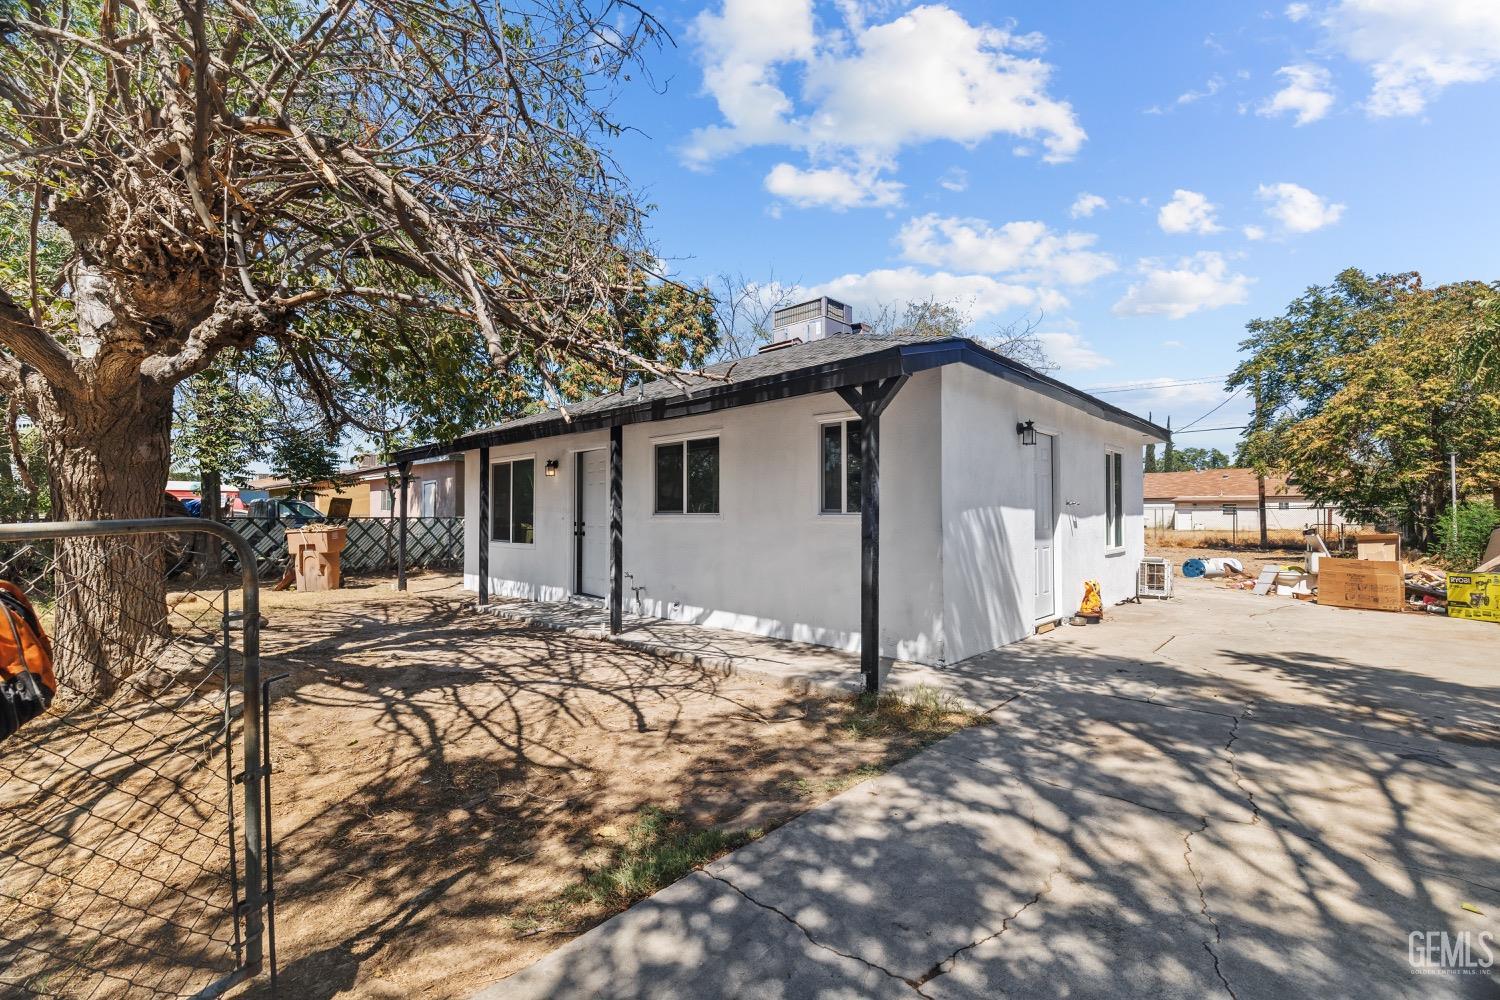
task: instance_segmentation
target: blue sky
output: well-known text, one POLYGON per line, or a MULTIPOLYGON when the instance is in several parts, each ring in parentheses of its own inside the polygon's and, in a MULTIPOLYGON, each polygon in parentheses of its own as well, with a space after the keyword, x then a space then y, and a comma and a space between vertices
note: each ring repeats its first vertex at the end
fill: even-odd
MULTIPOLYGON (((726 0, 707 6, 664 2, 653 9, 678 42, 649 59, 653 87, 638 79, 623 91, 614 110, 634 129, 616 149, 625 172, 656 206, 649 231, 659 251, 685 279, 726 272, 833 294, 867 315, 879 306, 932 295, 969 309, 979 335, 1005 322, 1034 319, 1066 381, 1097 390, 1152 382, 1105 398, 1181 427, 1225 399, 1218 377, 1233 368, 1246 320, 1278 313, 1303 289, 1353 265, 1374 272, 1419 270, 1429 282, 1500 277, 1500 202, 1494 178, 1500 155, 1500 3, 1495 0, 1333 0, 1265 6, 1227 2, 933 4, 726 0)), ((1235 398, 1198 427, 1241 424, 1249 407, 1235 398)), ((1180 437, 1180 443, 1232 448, 1236 431, 1180 437)))

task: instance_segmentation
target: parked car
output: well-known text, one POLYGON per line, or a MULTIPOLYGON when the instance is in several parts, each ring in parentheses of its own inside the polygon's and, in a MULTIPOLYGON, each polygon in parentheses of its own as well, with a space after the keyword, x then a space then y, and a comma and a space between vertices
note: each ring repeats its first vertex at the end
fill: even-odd
POLYGON ((299 499, 284 497, 271 497, 253 500, 249 505, 249 516, 257 518, 273 518, 284 521, 290 521, 297 527, 302 527, 308 524, 326 522, 326 517, 311 504, 299 499))

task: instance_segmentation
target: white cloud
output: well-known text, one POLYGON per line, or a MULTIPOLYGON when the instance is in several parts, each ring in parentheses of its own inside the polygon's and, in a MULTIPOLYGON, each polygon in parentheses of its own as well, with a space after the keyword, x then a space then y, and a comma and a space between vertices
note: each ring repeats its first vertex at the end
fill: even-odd
POLYGON ((1341 0, 1320 20, 1333 43, 1352 59, 1369 66, 1374 82, 1365 107, 1369 114, 1378 117, 1419 114, 1443 89, 1454 84, 1484 82, 1500 72, 1500 2, 1485 0, 1341 0))
POLYGON ((1107 208, 1108 204, 1106 198, 1087 192, 1083 192, 1078 195, 1070 208, 1070 214, 1073 219, 1091 217, 1098 209, 1107 208))
POLYGON ((1264 239, 1267 234, 1265 229, 1260 226, 1251 224, 1244 226, 1242 232, 1246 239, 1253 241, 1264 239))
POLYGON ((838 168, 810 169, 803 170, 789 163, 778 163, 764 178, 764 187, 768 192, 799 207, 827 207, 838 211, 865 206, 892 206, 900 203, 903 185, 895 181, 879 179, 874 170, 851 171, 838 168))
POLYGON ((969 178, 967 172, 963 168, 953 167, 946 171, 939 180, 939 185, 948 191, 961 192, 967 189, 969 185, 969 178))
POLYGON ((1295 2, 1287 5, 1284 12, 1286 17, 1293 22, 1299 22, 1305 19, 1311 12, 1308 4, 1303 2, 1295 2))
POLYGON ((1338 203, 1331 203, 1307 189, 1296 184, 1284 182, 1272 185, 1260 185, 1257 190, 1257 198, 1267 203, 1266 214, 1277 221, 1282 231, 1290 233, 1308 233, 1336 223, 1342 215, 1346 206, 1338 203))
POLYGON ((1160 346, 1165 349, 1180 349, 1185 346, 1183 342, 1178 340, 1167 340, 1162 342, 1160 346))
POLYGON ((1216 205, 1210 203, 1203 194, 1185 189, 1176 189, 1171 200, 1158 211, 1158 224, 1163 231, 1170 234, 1184 234, 1189 233, 1208 234, 1221 231, 1215 219, 1216 205))
POLYGON ((1001 281, 990 276, 977 274, 958 275, 941 271, 927 274, 911 266, 843 275, 806 289, 810 297, 828 295, 855 306, 856 316, 872 314, 887 305, 926 300, 955 303, 967 311, 971 319, 976 322, 1019 309, 1041 309, 1048 312, 1060 310, 1068 305, 1066 298, 1054 290, 1001 281))
POLYGON ((1179 260, 1174 267, 1144 259, 1140 265, 1142 280, 1130 286, 1124 296, 1111 307, 1116 316, 1163 316, 1173 319, 1182 319, 1201 309, 1211 309, 1246 302, 1252 278, 1231 271, 1223 255, 1215 252, 1200 252, 1192 257, 1179 260))
POLYGON ((1053 67, 1036 56, 1041 37, 971 22, 945 5, 921 5, 886 23, 864 24, 867 17, 881 13, 877 5, 844 4, 844 31, 817 23, 810 0, 725 0, 718 11, 706 11, 695 19, 693 33, 704 69, 704 91, 716 100, 723 122, 695 130, 682 153, 690 165, 701 166, 737 150, 758 145, 781 145, 804 150, 818 163, 840 154, 854 155, 864 167, 889 168, 902 148, 941 139, 972 145, 998 134, 1019 137, 1027 153, 1038 148, 1047 161, 1064 161, 1075 155, 1086 137, 1070 105, 1048 94, 1053 67))
POLYGON ((1096 351, 1092 345, 1074 333, 1064 332, 1037 333, 1037 339, 1041 342, 1048 357, 1063 370, 1073 372, 1094 370, 1112 365, 1113 361, 1096 351))
POLYGON ((1179 105, 1187 105, 1212 96, 1221 91, 1224 81, 1220 76, 1215 75, 1207 81, 1202 89, 1186 91, 1178 96, 1175 103, 1179 105))
POLYGON ((987 274, 1011 274, 1026 281, 1083 285, 1118 269, 1113 257, 1090 249, 1098 238, 1088 233, 1055 233, 1040 221, 1014 221, 995 227, 983 220, 926 215, 909 220, 898 233, 897 242, 905 260, 937 267, 987 274))
POLYGON ((1302 126, 1323 118, 1334 104, 1334 95, 1331 89, 1331 75, 1327 69, 1313 64, 1299 64, 1281 67, 1276 74, 1286 82, 1283 88, 1261 103, 1256 110, 1259 115, 1269 117, 1291 112, 1296 116, 1295 125, 1302 126))

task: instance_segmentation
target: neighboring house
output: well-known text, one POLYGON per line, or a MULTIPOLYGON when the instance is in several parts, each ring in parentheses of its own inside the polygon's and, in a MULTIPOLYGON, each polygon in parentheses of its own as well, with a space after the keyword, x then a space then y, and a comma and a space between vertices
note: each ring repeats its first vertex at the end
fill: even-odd
MULTIPOLYGON (((1144 509, 1146 522, 1150 527, 1180 530, 1259 531, 1259 517, 1257 480, 1254 470, 1247 468, 1227 468, 1198 471, 1146 473, 1144 477, 1144 509)), ((1345 520, 1335 509, 1313 505, 1296 485, 1279 475, 1267 475, 1265 485, 1268 529, 1300 530, 1309 527, 1331 528, 1346 524, 1345 520)))
POLYGON ((1165 430, 964 339, 851 333, 846 307, 823 300, 824 324, 804 324, 805 342, 788 340, 685 381, 660 380, 574 405, 566 416, 551 410, 466 434, 455 441, 398 452, 398 462, 462 452, 466 455, 466 587, 478 590, 483 559, 488 593, 552 601, 593 594, 631 612, 850 649, 860 648, 871 608, 879 615, 880 654, 945 664, 1022 639, 1042 624, 1076 612, 1087 580, 1100 580, 1106 604, 1132 597, 1144 545, 1141 504, 1142 446, 1168 438, 1165 430), (879 420, 878 531, 868 544, 879 560, 878 595, 862 586, 861 443, 866 428, 842 393, 860 388, 867 403, 893 392, 879 420), (613 574, 609 532, 612 492, 620 498, 619 575, 613 574), (481 526, 477 515, 487 500, 491 521, 481 526))
MULTIPOLYGON (((446 455, 411 463, 408 490, 408 517, 461 517, 464 513, 464 455, 446 455)), ((377 465, 366 459, 357 471, 351 473, 368 493, 368 510, 371 517, 396 517, 399 511, 399 473, 395 465, 377 465)))
POLYGON ((326 480, 312 483, 295 483, 272 477, 253 479, 249 484, 249 489, 266 491, 271 497, 290 497, 303 500, 313 505, 321 513, 327 516, 332 499, 343 498, 351 500, 349 517, 369 517, 370 497, 368 487, 362 483, 336 484, 326 480))

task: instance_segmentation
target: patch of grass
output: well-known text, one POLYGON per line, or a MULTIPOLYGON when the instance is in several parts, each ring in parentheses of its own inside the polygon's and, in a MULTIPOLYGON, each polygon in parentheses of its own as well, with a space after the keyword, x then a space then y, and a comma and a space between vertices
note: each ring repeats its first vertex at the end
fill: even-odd
POLYGON ((923 685, 908 690, 883 693, 877 695, 861 694, 854 701, 852 711, 844 723, 845 732, 856 739, 877 736, 906 735, 914 737, 923 745, 983 721, 984 716, 968 709, 954 695, 923 685))
POLYGON ((888 768, 882 765, 865 764, 847 773, 826 778, 801 777, 788 782, 786 786, 789 791, 796 796, 820 800, 837 795, 866 780, 883 774, 888 768))
POLYGON ((666 887, 693 870, 761 836, 764 831, 758 828, 739 831, 694 827, 677 814, 650 805, 639 812, 620 843, 612 849, 609 859, 551 899, 529 906, 508 919, 512 929, 528 933, 585 914, 607 916, 620 911, 666 887))

